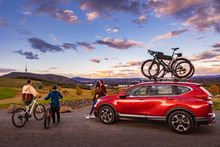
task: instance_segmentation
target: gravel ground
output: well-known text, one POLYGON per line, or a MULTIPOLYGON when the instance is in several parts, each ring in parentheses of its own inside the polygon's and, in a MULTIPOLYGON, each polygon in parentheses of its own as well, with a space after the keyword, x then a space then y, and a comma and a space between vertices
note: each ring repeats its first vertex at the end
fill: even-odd
POLYGON ((53 125, 49 130, 45 130, 43 126, 43 121, 37 121, 33 118, 22 128, 17 128, 12 125, 11 120, 11 115, 4 110, 0 110, 0 147, 14 147, 12 146, 21 147, 27 146, 32 147, 40 147, 49 146, 58 147, 62 146, 69 147, 67 146, 80 147, 103 147, 114 146, 125 147, 162 146, 185 146, 183 147, 191 146, 198 147, 196 146, 213 147, 220 147, 220 111, 215 112, 217 117, 216 122, 213 126, 202 126, 196 129, 192 134, 188 135, 180 135, 173 132, 162 122, 150 122, 146 120, 135 120, 131 119, 127 120, 121 120, 112 125, 107 125, 103 124, 97 119, 86 120, 85 117, 89 111, 89 106, 84 108, 74 110, 70 113, 61 114, 61 123, 53 125))

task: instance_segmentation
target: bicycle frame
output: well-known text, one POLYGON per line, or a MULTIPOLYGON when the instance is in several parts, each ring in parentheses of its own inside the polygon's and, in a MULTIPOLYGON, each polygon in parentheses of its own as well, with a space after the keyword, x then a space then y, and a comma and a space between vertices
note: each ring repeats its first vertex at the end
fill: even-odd
POLYGON ((150 54, 154 57, 153 60, 154 61, 160 64, 163 68, 159 70, 161 71, 158 72, 158 76, 161 72, 164 72, 162 76, 160 77, 164 77, 164 74, 165 76, 167 72, 172 72, 176 69, 173 69, 171 66, 173 63, 178 57, 174 58, 175 52, 177 50, 173 50, 172 57, 171 55, 172 59, 173 60, 170 60, 168 64, 165 63, 163 59, 161 59, 157 58, 155 54, 150 54))
POLYGON ((32 114, 33 111, 35 106, 36 106, 36 104, 38 104, 38 102, 35 100, 35 98, 33 99, 33 101, 31 102, 31 104, 25 107, 26 108, 26 112, 28 112, 29 114, 32 114), (30 108, 30 111, 29 111, 30 108), (29 112, 28 111, 29 111, 29 112))
POLYGON ((163 60, 164 59, 159 59, 154 55, 153 54, 154 60, 153 58, 154 62, 156 60, 159 64, 160 62, 160 66, 161 64, 165 70, 165 71, 170 72, 174 71, 172 70, 174 69, 170 68, 170 66, 173 62, 174 61, 178 58, 174 58, 175 52, 175 50, 174 50, 171 57, 172 57, 172 61, 171 59, 167 65, 163 60))

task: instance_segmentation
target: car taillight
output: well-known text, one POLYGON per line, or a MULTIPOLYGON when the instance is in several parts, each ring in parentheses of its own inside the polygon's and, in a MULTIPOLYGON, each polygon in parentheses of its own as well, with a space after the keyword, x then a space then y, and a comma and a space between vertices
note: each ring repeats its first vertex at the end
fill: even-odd
POLYGON ((206 100, 208 101, 212 99, 211 96, 207 95, 195 95, 194 97, 201 99, 206 100))

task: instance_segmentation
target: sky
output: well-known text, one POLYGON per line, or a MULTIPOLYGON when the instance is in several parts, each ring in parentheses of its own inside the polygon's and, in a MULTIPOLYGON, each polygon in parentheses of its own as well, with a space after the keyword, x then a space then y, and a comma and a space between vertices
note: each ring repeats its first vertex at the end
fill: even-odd
POLYGON ((211 75, 220 74, 220 0, 0 0, 0 75, 6 74, 12 72, 24 72, 26 64, 29 72, 43 74, 56 74, 71 77, 101 78, 106 77, 124 78, 143 77, 140 68, 143 61, 152 58, 147 52, 148 49, 163 52, 168 55, 172 54, 171 48, 176 47, 181 48, 177 51, 183 53, 183 56, 191 60, 195 67, 195 75, 211 75))

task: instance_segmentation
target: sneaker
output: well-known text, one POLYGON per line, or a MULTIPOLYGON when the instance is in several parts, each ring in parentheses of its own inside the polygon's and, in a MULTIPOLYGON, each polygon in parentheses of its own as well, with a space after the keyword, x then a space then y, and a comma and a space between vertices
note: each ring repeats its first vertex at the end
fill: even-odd
POLYGON ((91 115, 90 118, 95 119, 96 118, 95 115, 91 115))
POLYGON ((90 116, 92 115, 89 115, 84 118, 88 119, 93 118, 90 116))

